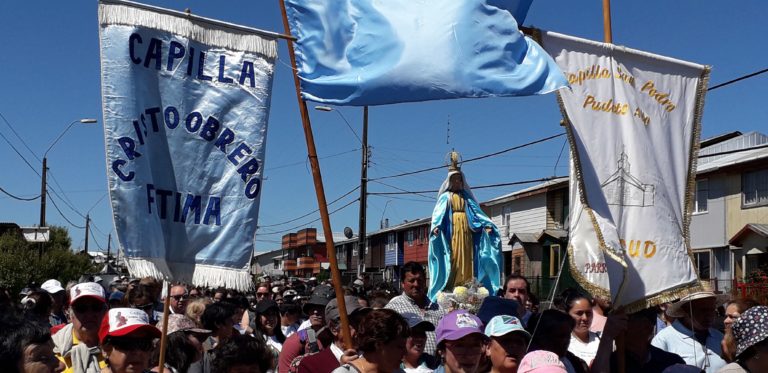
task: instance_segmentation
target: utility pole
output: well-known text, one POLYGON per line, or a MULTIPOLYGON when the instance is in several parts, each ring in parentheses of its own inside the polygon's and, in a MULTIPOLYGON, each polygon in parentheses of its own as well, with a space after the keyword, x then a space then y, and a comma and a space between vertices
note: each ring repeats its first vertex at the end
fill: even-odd
POLYGON ((89 225, 90 221, 89 214, 86 215, 85 234, 85 250, 86 254, 88 253, 89 239, 89 225))
POLYGON ((109 262, 109 261, 111 250, 111 233, 109 233, 108 236, 107 259, 108 264, 109 262))
POLYGON ((362 152, 361 175, 360 194, 359 229, 359 233, 358 252, 359 256, 358 261, 357 275, 361 276, 364 271, 364 256, 366 244, 366 221, 367 199, 367 171, 369 162, 368 131, 368 106, 364 106, 362 142, 362 152))
POLYGON ((42 177, 41 192, 41 196, 40 215, 39 226, 42 227, 46 226, 45 216, 46 208, 47 181, 47 159, 45 156, 42 161, 42 177))

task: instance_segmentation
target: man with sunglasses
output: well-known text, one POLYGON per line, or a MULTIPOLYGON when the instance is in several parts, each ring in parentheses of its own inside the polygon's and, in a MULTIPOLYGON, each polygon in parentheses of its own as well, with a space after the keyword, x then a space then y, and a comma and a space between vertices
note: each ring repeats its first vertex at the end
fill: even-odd
POLYGON ((178 284, 171 287, 169 294, 170 298, 170 312, 173 314, 177 314, 184 315, 186 308, 187 304, 188 294, 187 290, 185 286, 181 284, 178 284))
POLYGON ((99 284, 91 282, 74 285, 70 290, 70 316, 71 322, 52 336, 55 346, 54 351, 57 358, 65 364, 66 368, 65 373, 76 372, 81 373, 98 373, 106 365, 99 348, 99 331, 103 317, 107 309, 104 290, 99 284))
POLYGON ((298 331, 286 339, 279 356, 279 372, 288 372, 293 360, 297 357, 306 353, 315 353, 321 350, 323 343, 319 340, 320 334, 320 330, 326 325, 325 312, 325 308, 335 296, 334 288, 325 285, 323 286, 318 286, 312 294, 310 298, 303 306, 302 310, 308 317, 305 328, 300 327, 298 331))

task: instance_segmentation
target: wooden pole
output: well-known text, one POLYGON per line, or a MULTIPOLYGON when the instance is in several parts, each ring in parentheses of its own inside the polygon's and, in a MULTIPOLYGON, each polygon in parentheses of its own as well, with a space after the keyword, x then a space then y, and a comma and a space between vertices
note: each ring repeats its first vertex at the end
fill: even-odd
POLYGON ((170 291, 171 285, 169 281, 166 281, 165 291, 166 295, 164 301, 162 324, 163 326, 161 331, 160 350, 159 358, 158 363, 158 372, 163 373, 165 368, 164 369, 166 351, 167 347, 167 338, 168 322, 170 306, 170 291))
POLYGON ((611 15, 610 12, 610 0, 603 0, 603 13, 604 35, 604 43, 612 43, 611 15))
MULTIPOLYGON (((290 59, 293 70, 293 75, 297 100, 299 105, 302 122, 315 189, 326 243, 326 248, 330 262, 332 281, 336 295, 340 317, 342 337, 346 348, 352 347, 343 289, 334 246, 333 238, 320 168, 306 103, 302 98, 295 55, 292 39, 286 39, 290 59)), ((285 33, 291 35, 284 0, 280 0, 280 5, 285 33)))

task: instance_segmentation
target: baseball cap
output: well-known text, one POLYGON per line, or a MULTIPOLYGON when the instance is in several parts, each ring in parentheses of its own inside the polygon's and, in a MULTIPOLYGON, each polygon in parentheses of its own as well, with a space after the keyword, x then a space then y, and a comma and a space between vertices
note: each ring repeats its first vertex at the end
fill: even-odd
POLYGON ((99 333, 99 338, 102 344, 107 336, 112 336, 117 337, 129 335, 138 331, 145 330, 154 338, 159 338, 161 335, 161 331, 149 323, 148 315, 143 311, 139 309, 127 308, 114 308, 109 310, 103 321, 99 333))
POLYGON ((500 337, 512 332, 517 332, 525 336, 530 341, 531 336, 523 327, 519 319, 513 316, 505 315, 499 315, 494 317, 493 317, 485 328, 485 334, 489 337, 500 337))
POLYGON ((405 312, 400 315, 406 320, 412 330, 417 328, 424 331, 435 331, 435 326, 430 322, 425 320, 419 315, 415 313, 409 312, 405 312))
MULTIPOLYGON (((362 307, 359 303, 358 298, 359 297, 348 295, 344 297, 345 306, 347 315, 350 316, 354 313, 359 310, 367 309, 366 307, 362 307)), ((328 302, 325 308, 325 316, 326 320, 332 320, 336 321, 340 319, 340 315, 338 307, 338 300, 335 298, 328 302)))
POLYGON ((552 352, 544 350, 538 350, 527 353, 522 360, 518 369, 518 373, 566 373, 567 371, 564 365, 556 354, 552 352))
POLYGON ((493 317, 500 315, 508 315, 520 318, 520 316, 518 312, 520 304, 515 300, 502 298, 503 297, 489 296, 484 299, 477 313, 478 318, 485 324, 488 324, 493 317))
POLYGON ((124 293, 121 291, 117 290, 109 294, 109 301, 113 301, 113 300, 117 301, 121 301, 124 297, 124 293))
POLYGON ((46 281, 41 285, 41 289, 42 289, 51 294, 54 294, 65 290, 61 285, 61 284, 58 280, 54 279, 50 279, 46 281))
POLYGON ((481 329, 482 323, 480 319, 465 310, 457 310, 451 312, 440 320, 436 329, 436 343, 439 343, 445 340, 457 340, 471 334, 478 334, 487 338, 481 329))
MULTIPOLYGON (((178 314, 169 314, 168 317, 168 325, 167 334, 169 335, 174 332, 181 331, 187 331, 197 333, 208 334, 212 332, 211 330, 200 328, 195 324, 195 322, 188 317, 184 315, 178 314)), ((161 319, 157 325, 157 329, 162 332, 163 324, 163 319, 161 319)))
POLYGON ((292 297, 297 295, 297 291, 292 289, 287 289, 289 290, 285 290, 283 294, 283 297, 292 297))
POLYGON ((270 299, 266 299, 258 302, 255 308, 255 312, 261 314, 262 314, 271 309, 275 309, 275 312, 279 312, 279 308, 278 304, 274 301, 270 299))
POLYGON ((100 285, 94 282, 87 282, 74 285, 70 290, 70 304, 74 304, 78 300, 82 298, 88 297, 96 299, 104 303, 106 303, 105 297, 106 298, 104 290, 100 285))

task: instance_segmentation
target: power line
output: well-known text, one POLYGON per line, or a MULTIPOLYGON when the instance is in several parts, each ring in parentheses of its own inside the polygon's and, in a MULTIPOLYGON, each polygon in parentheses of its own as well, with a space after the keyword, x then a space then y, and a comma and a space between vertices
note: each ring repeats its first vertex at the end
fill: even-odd
POLYGON ((0 188, 0 192, 4 193, 5 194, 14 199, 22 201, 32 201, 37 199, 40 198, 40 195, 30 198, 26 198, 17 196, 5 190, 1 187, 0 188))
POLYGON ((56 204, 55 201, 49 193, 48 195, 49 199, 55 208, 56 210, 64 220, 72 226, 79 229, 85 229, 85 227, 83 226, 79 226, 73 223, 64 215, 60 209, 56 204))
MULTIPOLYGON (((306 159, 303 161, 299 161, 295 162, 267 168, 266 167, 265 172, 283 168, 285 168, 297 165, 305 164, 307 161, 306 159)), ((359 151, 361 148, 357 148, 355 149, 349 150, 321 157, 318 157, 318 159, 325 159, 334 157, 350 153, 359 151)))
POLYGON ((707 91, 711 91, 740 81, 743 80, 768 72, 768 68, 762 70, 760 70, 734 79, 729 81, 724 82, 708 88, 707 91))
POLYGON ((96 239, 93 233, 93 230, 90 230, 90 233, 91 237, 96 245, 99 249, 99 251, 104 251, 103 249, 96 239))
MULTIPOLYGON (((265 232, 264 235, 271 235, 283 233, 293 231, 297 229, 309 225, 322 219, 318 218, 311 221, 298 225, 294 227, 279 231, 271 232, 265 232)), ((357 202, 360 199, 356 198, 348 203, 328 213, 331 215, 357 202)))
MULTIPOLYGON (((258 228, 265 228, 283 225, 296 221, 311 215, 319 211, 319 209, 316 209, 299 217, 278 223, 266 225, 259 225, 258 228)), ((360 188, 360 186, 356 186, 356 187, 346 193, 327 204, 329 206, 336 202, 337 202, 360 188)))
POLYGON ((2 137, 11 147, 14 151, 29 167, 31 169, 40 177, 40 174, 27 160, 18 150, 13 144, 13 143, 9 141, 7 137, 1 132, 0 133, 0 137, 2 137))
MULTIPOLYGON (((372 182, 374 182, 403 192, 409 192, 406 190, 386 183, 376 180, 372 182)), ((423 197, 428 199, 432 201, 435 200, 431 197, 423 194, 412 193, 415 195, 423 197)))
MULTIPOLYGON (((552 177, 544 178, 512 182, 506 183, 492 184, 472 187, 472 189, 482 189, 500 187, 517 185, 534 183, 539 182, 544 182, 559 178, 566 177, 564 176, 556 176, 552 177)), ((390 192, 372 192, 368 195, 398 195, 409 194, 432 193, 437 193, 439 190, 426 190, 424 191, 412 191, 390 192)))
POLYGON ((31 149, 26 143, 22 137, 18 134, 14 128, 1 112, 0 111, 0 116, 6 124, 21 142, 25 147, 38 161, 39 162, 41 162, 41 160, 31 149))
MULTIPOLYGON (((561 133, 559 134, 540 139, 516 146, 492 153, 464 160, 460 162, 462 164, 483 159, 494 156, 543 142, 559 137, 564 136, 566 133, 561 133)), ((419 173, 441 169, 447 165, 440 165, 442 166, 437 166, 414 171, 399 174, 391 175, 370 179, 368 181, 373 181, 391 178, 406 176, 419 173)))

